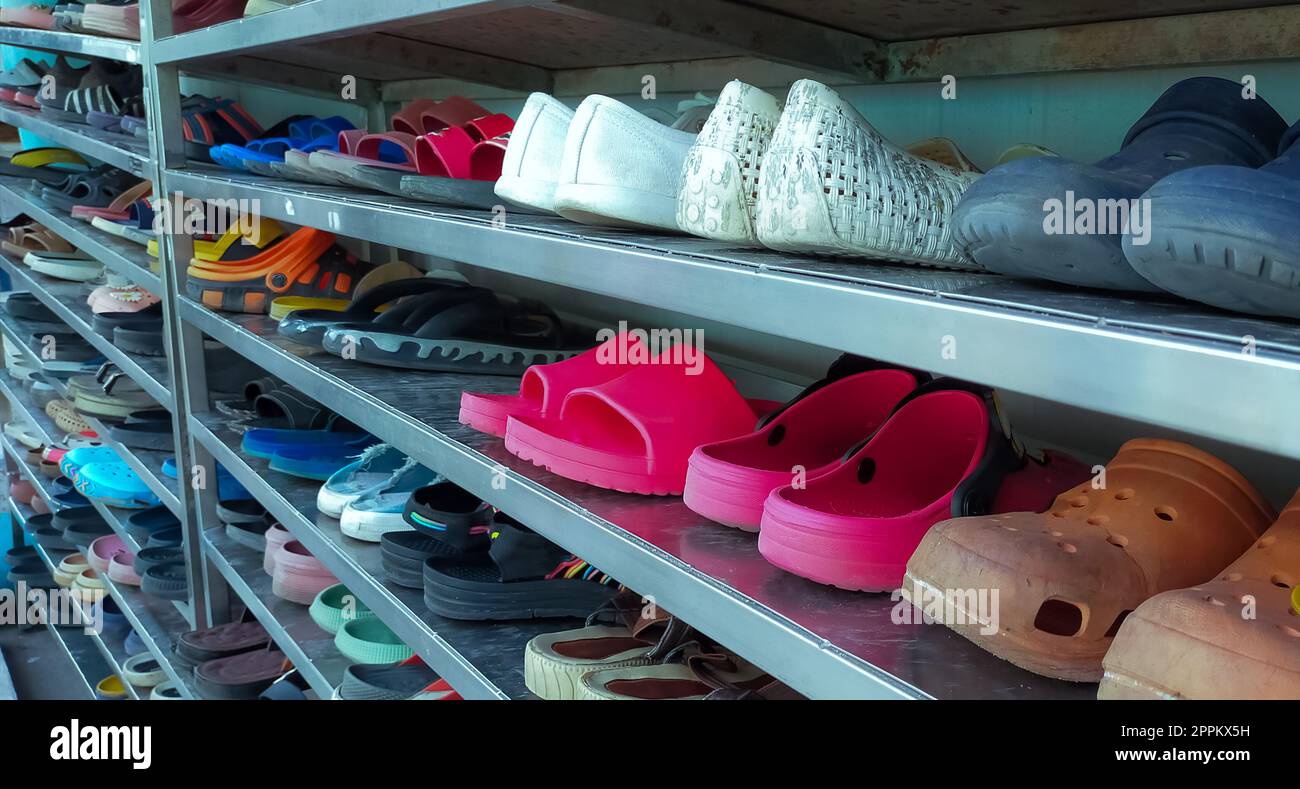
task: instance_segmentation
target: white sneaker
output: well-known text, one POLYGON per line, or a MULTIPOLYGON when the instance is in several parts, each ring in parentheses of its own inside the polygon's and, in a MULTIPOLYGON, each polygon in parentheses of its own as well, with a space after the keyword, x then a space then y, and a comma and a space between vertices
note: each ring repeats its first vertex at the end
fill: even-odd
POLYGON ((504 200, 524 207, 554 212, 556 186, 569 126, 575 112, 546 93, 533 93, 529 97, 510 134, 510 140, 503 159, 502 173, 495 186, 495 194, 504 200))
POLYGON ((681 230, 706 238, 727 242, 758 245, 754 219, 754 209, 757 198, 762 161, 781 115, 780 105, 772 95, 738 80, 726 84, 684 163, 678 194, 676 221, 681 230))
POLYGON ((756 212, 758 241, 775 250, 901 261, 935 267, 982 270, 952 242, 951 215, 964 191, 979 175, 961 172, 912 155, 887 141, 850 105, 833 90, 812 80, 801 80, 792 85, 785 109, 764 159, 756 212))
POLYGON ((594 94, 584 100, 576 112, 568 132, 555 195, 555 209, 561 216, 585 224, 679 231, 676 221, 678 185, 683 163, 696 135, 668 127, 611 98, 594 94))

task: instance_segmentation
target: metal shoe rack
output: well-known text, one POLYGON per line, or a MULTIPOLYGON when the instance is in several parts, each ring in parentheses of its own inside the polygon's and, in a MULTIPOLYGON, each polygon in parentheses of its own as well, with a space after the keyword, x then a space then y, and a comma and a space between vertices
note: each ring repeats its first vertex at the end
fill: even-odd
MULTIPOLYGON (((978 274, 952 274, 737 249, 697 239, 589 228, 554 218, 511 216, 503 226, 484 212, 436 207, 354 191, 239 175, 186 161, 179 114, 181 72, 336 98, 350 84, 377 129, 397 102, 475 82, 507 96, 634 92, 652 62, 662 91, 716 90, 731 77, 772 85, 811 75, 839 85, 940 81, 945 74, 985 76, 1294 58, 1300 6, 1262 2, 1156 3, 1163 16, 1126 20, 1113 2, 1045 4, 1018 19, 1035 29, 1005 31, 994 3, 970 3, 948 15, 904 2, 516 0, 308 0, 287 9, 174 36, 167 4, 142 0, 142 43, 0 28, 0 42, 143 64, 152 119, 148 151, 116 136, 55 124, 30 111, 0 108, 0 119, 152 179, 162 195, 258 201, 262 215, 477 268, 941 373, 1292 459, 1300 458, 1300 420, 1283 418, 1300 395, 1300 326, 1222 314, 1175 301, 1142 301, 1031 285, 978 274), (961 337, 962 353, 951 359, 939 354, 945 336, 961 337), (1153 37, 1170 43, 1161 48, 1123 45, 1153 37)), ((514 380, 460 375, 409 375, 347 362, 282 342, 268 318, 214 312, 183 295, 191 238, 167 236, 159 277, 142 250, 43 205, 19 184, 0 178, 4 212, 22 211, 165 299, 171 365, 132 359, 93 333, 79 292, 1 259, 0 266, 173 411, 180 469, 221 463, 378 616, 466 698, 523 698, 523 644, 556 623, 465 623, 427 613, 418 593, 385 582, 377 545, 354 542, 314 508, 316 484, 275 473, 240 452, 238 437, 209 403, 208 388, 229 390, 242 382, 207 379, 202 360, 204 337, 215 339, 661 604, 811 698, 1085 698, 1094 690, 1023 673, 942 628, 895 626, 888 597, 840 592, 784 574, 761 559, 753 536, 708 524, 675 499, 618 495, 558 478, 506 453, 501 443, 457 424, 460 391, 514 391, 514 380)), ((169 639, 182 629, 225 621, 238 603, 252 611, 323 698, 338 682, 345 663, 302 608, 273 597, 257 556, 226 539, 216 517, 214 492, 159 478, 160 457, 121 451, 184 522, 193 596, 184 613, 125 588, 112 593, 165 666, 169 639)), ((35 411, 11 385, 4 387, 14 408, 35 411)), ((2 316, 9 339, 27 336, 2 316)), ((5 452, 26 469, 7 438, 5 452)))

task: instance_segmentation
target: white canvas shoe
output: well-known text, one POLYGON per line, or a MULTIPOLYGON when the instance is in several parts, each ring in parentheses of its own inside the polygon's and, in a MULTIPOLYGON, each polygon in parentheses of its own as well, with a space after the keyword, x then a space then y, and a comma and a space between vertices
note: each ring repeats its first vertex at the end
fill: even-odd
POLYGON ((594 94, 581 103, 569 128, 555 194, 555 209, 561 216, 583 224, 679 231, 676 221, 678 185, 683 163, 697 135, 668 127, 611 98, 594 94))
POLYGON ((567 135, 575 112, 546 93, 533 93, 529 97, 510 134, 510 140, 504 156, 501 175, 495 186, 495 194, 508 202, 524 207, 552 212, 555 210, 555 191, 567 135))
POLYGON ((826 85, 802 79, 792 86, 785 109, 764 159, 756 215, 758 240, 765 246, 777 250, 903 261, 927 266, 982 270, 952 242, 951 215, 964 191, 977 177, 907 153, 883 138, 852 106, 826 85))
POLYGON ((678 196, 676 220, 680 230, 706 238, 741 244, 758 245, 754 221, 754 208, 757 199, 762 162, 781 115, 780 105, 772 95, 739 81, 732 81, 725 87, 690 151, 683 166, 678 196))

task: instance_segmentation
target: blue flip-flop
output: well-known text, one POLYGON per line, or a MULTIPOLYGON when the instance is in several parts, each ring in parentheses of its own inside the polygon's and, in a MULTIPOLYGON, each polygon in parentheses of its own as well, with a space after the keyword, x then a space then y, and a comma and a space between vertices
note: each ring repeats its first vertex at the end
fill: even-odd
POLYGON ((299 430, 275 428, 258 428, 245 431, 242 442, 243 451, 255 457, 269 459, 280 450, 310 447, 350 447, 355 454, 359 454, 364 447, 377 442, 375 438, 366 433, 337 430, 299 430))
POLYGON ((243 146, 229 146, 228 153, 239 159, 245 170, 265 175, 275 175, 270 164, 283 162, 288 150, 298 150, 310 152, 326 145, 336 145, 338 132, 356 128, 351 122, 341 116, 334 116, 324 119, 312 116, 289 124, 287 136, 268 137, 252 141, 243 146))
POLYGON ((364 449, 358 446, 334 444, 285 448, 277 451, 270 458, 269 469, 307 479, 325 481, 341 469, 357 460, 364 449))
POLYGON ((1201 165, 1228 165, 1256 168, 1270 160, 1287 125, 1262 97, 1244 98, 1241 83, 1213 77, 1197 77, 1180 81, 1165 91, 1130 129, 1119 152, 1090 165, 1057 157, 1032 157, 1008 162, 987 172, 964 193, 951 221, 955 240, 972 259, 990 271, 1018 277, 1043 279, 1079 286, 1158 293, 1160 289, 1130 265, 1121 246, 1127 230, 1154 229, 1141 196, 1163 177, 1201 165))
POLYGON ((1180 171, 1157 182, 1143 197, 1151 203, 1153 232, 1145 244, 1131 235, 1124 238, 1124 252, 1129 263, 1149 281, 1171 293, 1215 307, 1252 314, 1300 319, 1300 188, 1300 121, 1283 136, 1276 159, 1254 171, 1243 167, 1209 166, 1180 171))

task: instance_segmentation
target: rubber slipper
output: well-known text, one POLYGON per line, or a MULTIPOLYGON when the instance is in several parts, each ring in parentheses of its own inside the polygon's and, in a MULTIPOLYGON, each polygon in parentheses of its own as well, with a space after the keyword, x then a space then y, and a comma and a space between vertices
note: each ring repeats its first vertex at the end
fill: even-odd
POLYGON ((102 2, 86 5, 82 9, 80 23, 86 32, 111 35, 115 37, 136 40, 140 39, 139 4, 107 4, 102 2))
POLYGON ((355 174, 362 168, 368 168, 367 173, 373 170, 386 170, 398 173, 416 174, 415 135, 402 132, 367 133, 359 130, 339 132, 337 150, 319 150, 310 154, 308 158, 309 165, 318 173, 340 184, 368 188, 368 182, 356 178, 355 174))
MULTIPOLYGON (((268 152, 279 146, 279 141, 286 141, 292 125, 308 118, 304 115, 295 115, 286 118, 266 130, 256 138, 243 144, 224 144, 211 146, 209 155, 213 162, 228 169, 239 171, 247 171, 244 160, 262 157, 261 149, 263 145, 268 146, 268 152)), ((287 141, 284 149, 288 148, 287 141)))
POLYGON ((321 342, 326 351, 365 363, 404 369, 507 375, 519 375, 531 364, 546 364, 567 358, 584 349, 567 347, 562 324, 551 309, 535 301, 502 302, 494 293, 484 288, 461 287, 445 289, 419 298, 408 313, 398 311, 402 305, 378 316, 371 324, 341 324, 327 329, 321 342), (384 324, 400 315, 408 319, 401 330, 384 330, 384 324))
POLYGON ((174 649, 174 658, 181 668, 191 670, 198 665, 217 659, 256 650, 265 650, 271 643, 270 637, 260 623, 254 620, 229 623, 201 630, 185 632, 176 638, 174 649))
POLYGON ((486 553, 470 554, 456 558, 430 558, 424 568, 424 599, 426 607, 437 615, 460 620, 500 620, 584 616, 598 608, 618 592, 618 582, 508 517, 499 514, 494 521, 490 548, 486 553))
POLYGON ((65 211, 70 211, 77 206, 102 208, 112 204, 121 194, 139 186, 139 177, 106 165, 83 173, 72 174, 61 187, 46 187, 40 191, 41 198, 48 203, 65 211))
POLYGON ((194 669, 194 687, 201 697, 210 700, 244 700, 255 699, 289 669, 290 664, 282 652, 272 649, 259 649, 205 662, 194 669))
POLYGON ((108 578, 115 583, 138 587, 142 584, 142 580, 134 568, 135 555, 129 552, 114 555, 111 559, 107 573, 108 578))
POLYGON ((401 641, 386 624, 374 617, 348 621, 337 631, 334 644, 343 656, 354 663, 367 664, 390 664, 406 660, 413 656, 413 650, 401 641))
POLYGON ((442 481, 442 477, 431 470, 414 462, 410 461, 381 486, 362 495, 347 504, 340 515, 340 531, 345 535, 362 541, 379 542, 384 534, 395 531, 404 531, 412 528, 405 522, 404 515, 409 498, 414 491, 430 484, 442 481))
POLYGON ((1131 233, 1122 239, 1125 258, 1141 276, 1162 289, 1188 299, 1224 309, 1266 316, 1300 318, 1300 280, 1299 231, 1292 219, 1300 208, 1300 121, 1283 136, 1277 158, 1257 170, 1228 166, 1197 167, 1171 174, 1157 182, 1142 196, 1151 206, 1151 237, 1145 240, 1131 233))
POLYGON ((58 325, 62 323, 53 311, 52 311, 31 293, 23 292, 12 292, 5 295, 3 302, 4 310, 13 317, 28 321, 58 325))
MULTIPOLYGON (((394 583, 407 588, 423 589, 423 570, 425 562, 434 557, 447 557, 462 553, 449 543, 412 531, 392 531, 382 534, 379 540, 381 548, 381 561, 386 578, 394 583)), ((484 531, 484 543, 488 539, 484 531)))
POLYGON ((360 451, 365 446, 359 445, 326 444, 322 445, 283 448, 274 452, 269 459, 269 469, 305 479, 324 481, 357 458, 360 451))
POLYGON ((499 203, 494 192, 494 182, 500 177, 503 161, 514 120, 502 114, 483 115, 463 125, 449 126, 416 139, 416 162, 418 175, 405 175, 399 180, 398 193, 426 201, 490 210, 499 203))
POLYGON ((87 556, 91 567, 102 573, 107 573, 112 559, 116 555, 130 552, 120 536, 114 534, 110 534, 99 537, 90 544, 87 556))
POLYGON ((279 597, 303 605, 309 605, 324 589, 338 584, 337 578, 297 540, 291 540, 278 547, 275 555, 272 576, 272 593, 279 597))
POLYGON ((21 583, 26 585, 30 589, 51 589, 57 587, 48 568, 42 560, 38 559, 19 563, 9 568, 6 577, 7 581, 16 586, 21 583))
MULTIPOLYGON (((224 229, 211 240, 201 239, 194 240, 194 254, 190 262, 192 268, 223 272, 237 268, 285 237, 285 230, 279 222, 267 217, 241 215, 236 221, 224 229)), ((158 257, 158 242, 155 237, 149 241, 146 248, 151 257, 158 257)))
POLYGON ((354 457, 359 456, 365 448, 378 441, 367 433, 329 430, 297 430, 266 428, 255 428, 244 433, 241 445, 243 452, 258 458, 269 459, 278 452, 294 449, 343 448, 350 450, 354 457))
POLYGON ((1197 77, 1178 82, 1163 93, 1128 132, 1120 152, 1089 165, 1054 156, 1019 159, 993 169, 968 191, 953 218, 959 244, 983 267, 999 273, 1089 287, 1154 292, 1160 290, 1128 264, 1120 243, 1126 230, 1138 230, 1140 221, 1154 231, 1153 218, 1133 213, 1144 209, 1138 198, 1162 177, 1200 165, 1260 166, 1270 159, 1287 124, 1262 97, 1243 98, 1239 82, 1211 77, 1197 77))
POLYGON ((115 441, 129 448, 146 449, 160 451, 168 451, 174 449, 174 427, 170 419, 154 421, 130 422, 109 426, 109 435, 115 441))
POLYGON ((6 551, 5 558, 5 562, 9 567, 13 567, 23 563, 35 560, 39 560, 39 555, 34 547, 28 545, 15 547, 6 551))
POLYGON ((1095 682, 1102 678, 1102 659, 1125 618, 1155 593, 1198 584, 1214 577, 1268 528, 1274 513, 1264 500, 1234 468, 1205 452, 1183 443, 1153 439, 1129 440, 1105 467, 1104 488, 1089 481, 1061 494, 1046 514, 1021 513, 952 520, 936 526, 910 557, 903 595, 922 596, 941 605, 970 606, 947 598, 944 591, 970 584, 999 590, 997 631, 966 610, 969 624, 949 626, 983 648, 1029 671, 1070 681, 1095 682))
POLYGON ((209 100, 203 97, 191 97, 195 101, 190 109, 182 108, 182 128, 185 141, 185 150, 187 158, 205 162, 212 162, 209 152, 212 147, 225 144, 243 144, 262 135, 264 130, 251 115, 235 101, 227 99, 209 100))
POLYGON ((764 418, 756 432, 720 442, 700 445, 690 455, 683 500, 689 509, 715 522, 749 531, 759 531, 764 503, 773 490, 791 484, 796 474, 805 479, 813 479, 839 466, 845 454, 863 437, 872 435, 903 399, 928 377, 848 355, 837 360, 826 376, 803 391, 779 411, 764 418))
POLYGON ((138 688, 154 688, 166 681, 167 675, 158 660, 150 654, 146 653, 128 657, 122 667, 123 673, 122 678, 131 685, 138 688))
POLYGON ((56 584, 63 588, 70 588, 81 573, 89 569, 88 561, 81 553, 74 553, 63 558, 52 572, 56 584))
POLYGON ((133 513, 125 519, 124 527, 128 535, 139 545, 147 544, 148 539, 153 532, 180 526, 180 522, 174 514, 165 506, 159 505, 133 513))
POLYGON ((309 608, 309 613, 315 623, 329 634, 334 635, 349 621, 372 617, 376 615, 343 584, 335 584, 324 589, 313 599, 309 608))
POLYGON ((624 592, 611 599, 608 605, 593 613, 582 628, 538 635, 525 646, 524 679, 526 687, 540 698, 547 700, 570 700, 578 698, 581 679, 585 674, 599 670, 652 665, 694 637, 694 630, 657 607, 647 608, 638 593, 624 592))
POLYGON ((392 665, 374 664, 354 664, 346 668, 337 695, 342 700, 358 700, 385 701, 406 700, 439 680, 439 676, 415 655, 406 660, 392 665))
POLYGON ((39 223, 31 223, 26 225, 16 226, 8 228, 8 239, 0 243, 0 248, 21 260, 30 252, 70 253, 77 251, 70 243, 39 223))
POLYGON ((1125 619, 1103 659, 1104 672, 1098 695, 1102 699, 1300 699, 1300 656, 1295 647, 1300 634, 1297 571, 1300 566, 1300 494, 1292 499, 1278 519, 1256 542, 1214 579, 1191 588, 1162 592, 1145 601, 1125 619), (1249 605, 1254 616, 1243 616, 1243 605, 1249 605))
POLYGON ((908 153, 884 139, 860 113, 831 88, 811 80, 799 80, 790 88, 785 111, 763 159, 762 179, 755 210, 758 240, 765 246, 774 250, 891 260, 944 268, 978 268, 952 240, 951 213, 962 193, 978 178, 977 174, 959 171, 908 153), (887 202, 878 196, 889 194, 887 202))
POLYGON ((158 505, 160 500, 134 471, 123 461, 109 463, 91 463, 82 467, 75 479, 77 491, 88 498, 106 503, 110 506, 127 509, 145 509, 158 505))
POLYGON ((597 95, 586 98, 579 106, 570 125, 558 174, 554 205, 555 211, 565 218, 585 224, 652 229, 680 232, 676 222, 678 181, 687 154, 697 135, 668 127, 613 99, 597 95), (636 166, 636 157, 650 157, 660 164, 652 168, 636 166))
POLYGON ((24 178, 30 178, 42 185, 52 185, 64 183, 68 177, 70 168, 88 169, 88 165, 80 155, 68 149, 53 147, 40 147, 19 151, 6 159, 0 159, 0 174, 24 178))
POLYGON ((337 519, 349 503, 364 495, 382 488, 393 478, 394 474, 413 462, 397 449, 387 444, 380 443, 371 446, 362 451, 358 458, 340 469, 328 479, 318 492, 316 501, 318 512, 337 519))
POLYGON ((287 154, 293 151, 310 153, 316 150, 331 149, 337 144, 337 136, 340 132, 356 129, 351 122, 340 116, 325 118, 310 116, 289 124, 287 135, 282 137, 264 138, 250 142, 246 147, 230 146, 231 153, 240 160, 243 167, 251 172, 268 176, 279 176, 276 165, 282 165, 287 154))
POLYGON ((902 401, 880 428, 849 453, 839 466, 798 486, 791 484, 773 491, 765 502, 758 545, 760 553, 773 565, 810 580, 850 590, 887 591, 899 588, 907 562, 931 526, 945 518, 987 513, 1045 509, 1059 492, 1090 478, 1089 468, 1067 457, 1051 454, 1040 460, 1028 457, 1009 436, 991 390, 943 378, 917 388, 902 401))
POLYGON ((101 207, 92 205, 74 205, 71 209, 71 216, 89 221, 92 217, 99 216, 112 220, 123 221, 130 218, 129 209, 136 201, 149 198, 153 191, 153 185, 151 181, 143 180, 133 186, 121 192, 106 205, 101 207))
POLYGON ((190 297, 210 308, 236 312, 265 313, 274 297, 291 295, 348 297, 355 285, 372 267, 334 244, 334 234, 310 228, 302 228, 273 246, 243 261, 239 265, 218 270, 192 264, 187 271, 187 291, 190 297))
POLYGON ((759 415, 715 364, 701 352, 689 370, 681 347, 675 347, 611 380, 569 390, 556 418, 517 416, 509 418, 504 441, 507 451, 563 477, 614 490, 655 495, 679 495, 683 492, 690 454, 697 446, 733 438, 751 431, 759 415))
POLYGON ((222 500, 217 503, 216 508, 217 515, 222 522, 227 524, 234 523, 257 523, 264 522, 267 516, 267 510, 258 502, 254 499, 245 499, 241 500, 222 500))
POLYGON ((47 8, 37 5, 21 7, 0 9, 0 25, 5 25, 46 30, 54 30, 54 24, 52 12, 47 8))
POLYGON ((102 263, 80 253, 28 252, 23 258, 23 262, 34 271, 54 278, 75 282, 87 282, 102 276, 104 269, 102 263))
MULTIPOLYGON (((449 281, 420 276, 387 282, 363 289, 364 281, 358 285, 358 292, 343 311, 329 310, 301 310, 290 313, 281 320, 277 328, 278 333, 295 341, 319 348, 327 329, 343 324, 359 323, 374 320, 379 309, 400 299, 427 293, 441 292, 457 286, 449 281)), ((380 272, 384 267, 379 267, 370 273, 380 272)))
POLYGON ((774 681, 758 667, 733 654, 719 652, 712 654, 690 654, 681 662, 604 669, 587 673, 580 679, 576 697, 580 700, 698 700, 721 688, 755 690, 774 681))

